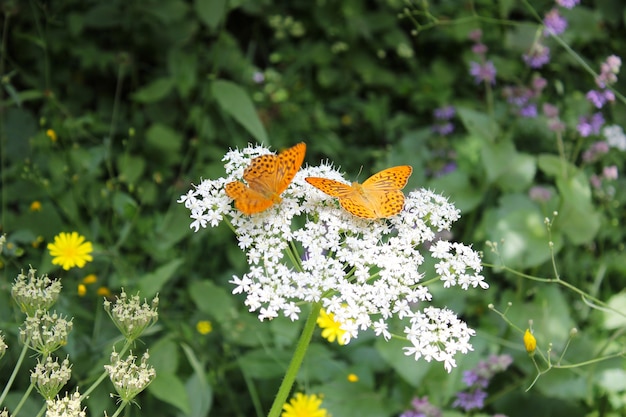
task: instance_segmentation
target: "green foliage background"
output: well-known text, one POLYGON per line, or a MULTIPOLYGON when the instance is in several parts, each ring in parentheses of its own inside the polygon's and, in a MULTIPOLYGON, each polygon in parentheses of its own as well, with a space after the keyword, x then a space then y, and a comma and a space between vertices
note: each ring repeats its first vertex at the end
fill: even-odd
MULTIPOLYGON (((463 212, 452 237, 485 251, 485 262, 502 265, 483 242, 498 241, 503 264, 536 277, 555 278, 548 241, 552 241, 558 272, 564 281, 624 312, 624 214, 624 181, 620 179, 598 191, 590 186, 589 176, 614 163, 623 171, 623 155, 615 152, 594 163, 583 163, 580 153, 599 137, 580 138, 575 129, 578 117, 592 110, 583 95, 596 85, 577 57, 550 38, 551 62, 539 71, 528 69, 521 59, 540 27, 533 10, 541 16, 554 5, 551 1, 382 1, 164 0, 132 1, 2 1, 2 156, 2 232, 7 234, 0 288, 0 324, 12 347, 0 364, 2 376, 16 359, 19 315, 10 299, 10 285, 18 271, 30 265, 63 281, 65 291, 58 308, 75 319, 74 339, 65 349, 75 364, 72 385, 87 386, 101 370, 116 332, 105 319, 94 286, 85 297, 78 297, 75 286, 90 272, 115 293, 122 287, 148 298, 160 292, 160 326, 143 339, 159 376, 129 415, 232 416, 264 415, 270 406, 300 329, 284 319, 261 324, 231 292, 230 277, 246 270, 245 260, 227 226, 191 233, 189 212, 175 201, 200 179, 223 176, 222 156, 229 149, 260 141, 277 150, 305 140, 309 164, 329 159, 357 180, 391 165, 411 164, 415 171, 407 188, 428 187, 449 196, 463 212), (513 115, 500 91, 503 85, 526 85, 538 72, 549 81, 540 102, 556 103, 568 128, 564 135, 565 151, 561 154, 544 118, 524 119, 513 115), (78 231, 95 245, 94 261, 81 270, 63 271, 53 266, 45 246, 60 231, 78 231), (475 60, 467 34, 479 27, 498 72, 491 106, 486 90, 469 76, 469 62, 475 60), (456 132, 444 138, 432 133, 433 109, 447 105, 457 106, 456 132), (532 200, 527 191, 537 183, 551 188, 553 197, 542 204, 532 200), (194 329, 199 320, 211 320, 215 331, 204 337, 194 329), (558 211, 549 235, 543 220, 558 211), (449 174, 437 175, 452 160, 457 168, 449 174), (41 201, 42 211, 30 211, 32 201, 41 201), (58 135, 54 143, 46 133, 51 128, 58 135)), ((562 416, 623 415, 626 409, 624 358, 547 373, 526 393, 536 373, 517 333, 486 307, 492 302, 501 311, 511 302, 507 317, 521 329, 532 319, 540 348, 561 352, 572 327, 580 329, 564 359, 577 364, 624 348, 624 321, 591 307, 587 299, 560 284, 533 281, 498 267, 486 269, 490 291, 446 291, 448 304, 478 330, 474 352, 459 359, 458 368, 449 375, 437 364, 412 361, 396 344, 380 342, 367 335, 344 347, 331 346, 318 337, 310 349, 298 389, 325 395, 324 404, 334 416, 393 416, 409 408, 411 397, 427 395, 432 403, 447 409, 462 386, 462 373, 493 352, 513 355, 514 365, 491 391, 487 412, 519 415, 562 416), (360 376, 359 383, 346 382, 350 371, 360 376)), ((626 6, 615 0, 596 0, 563 12, 570 24, 562 39, 595 70, 610 53, 625 57, 626 6)), ((114 408, 104 386, 86 401, 94 416, 114 408)), ((618 101, 603 113, 609 124, 626 125, 624 103, 618 101)), ((18 398, 29 383, 26 372, 19 379, 12 398, 18 398)), ((621 80, 615 90, 625 91, 621 80)))

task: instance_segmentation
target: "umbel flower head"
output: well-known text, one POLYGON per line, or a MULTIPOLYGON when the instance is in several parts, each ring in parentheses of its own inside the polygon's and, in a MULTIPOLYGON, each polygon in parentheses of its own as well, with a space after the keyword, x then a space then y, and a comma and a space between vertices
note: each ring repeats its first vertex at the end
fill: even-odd
POLYGON ((73 327, 73 323, 55 312, 51 314, 48 312, 39 312, 32 317, 27 317, 22 328, 20 328, 20 340, 34 350, 46 357, 61 347, 66 345, 69 334, 73 327))
POLYGON ((30 380, 40 394, 47 400, 53 400, 69 380, 71 376, 71 364, 67 358, 63 360, 60 365, 58 359, 53 360, 51 356, 47 356, 43 363, 39 361, 31 373, 30 380))
POLYGON ((223 219, 231 224, 237 236, 240 248, 246 253, 250 270, 241 277, 234 276, 230 283, 235 285, 233 293, 246 293, 245 305, 263 320, 283 315, 293 320, 298 319, 301 311, 298 305, 303 302, 318 303, 341 324, 343 344, 357 337, 360 331, 371 329, 379 336, 389 339, 392 332, 403 332, 408 344, 404 352, 414 357, 442 361, 448 371, 455 365, 454 354, 472 349, 468 339, 475 333, 450 310, 427 306, 433 295, 422 283, 424 275, 420 270, 426 251, 436 260, 436 269, 446 287, 457 285, 464 289, 488 286, 481 275, 480 256, 468 246, 436 239, 439 233, 450 228, 459 217, 459 211, 442 196, 423 189, 408 192, 402 212, 388 219, 367 220, 356 217, 342 209, 335 200, 308 184, 305 177, 323 177, 348 183, 337 170, 326 164, 301 169, 281 197, 281 202, 258 214, 247 217, 231 206, 231 200, 224 192, 225 184, 240 179, 251 158, 270 152, 267 148, 250 146, 242 150, 231 150, 224 157, 226 174, 224 178, 205 180, 178 200, 191 210, 192 228, 216 227, 223 219), (388 327, 399 320, 404 324, 388 327))
POLYGON ((70 395, 66 392, 65 397, 54 400, 46 400, 46 417, 86 417, 85 408, 81 408, 81 401, 82 397, 78 391, 76 391, 70 395))
POLYGON ((159 300, 157 295, 152 301, 150 306, 146 300, 142 303, 139 294, 129 297, 123 288, 121 294, 117 297, 112 309, 110 300, 104 300, 104 306, 105 310, 116 326, 128 341, 132 341, 136 339, 149 327, 156 323, 158 316, 157 309, 159 300))
POLYGON ((49 243, 47 247, 53 259, 51 263, 62 266, 65 271, 75 266, 80 268, 84 267, 86 263, 93 260, 91 253, 93 249, 91 242, 85 241, 85 237, 76 232, 68 233, 62 232, 54 237, 54 243, 49 243))
POLYGON ((130 354, 126 359, 122 360, 117 352, 113 351, 111 355, 111 364, 104 366, 121 400, 125 402, 129 402, 149 385, 156 375, 155 369, 147 363, 149 355, 146 351, 143 355, 140 364, 136 364, 137 357, 130 354))
POLYGON ((45 311, 51 308, 58 299, 62 286, 59 280, 52 280, 46 275, 39 277, 35 276, 36 270, 32 268, 28 270, 28 275, 24 275, 23 272, 19 274, 12 286, 11 292, 14 300, 20 308, 23 313, 30 317, 34 316, 39 311, 45 311))

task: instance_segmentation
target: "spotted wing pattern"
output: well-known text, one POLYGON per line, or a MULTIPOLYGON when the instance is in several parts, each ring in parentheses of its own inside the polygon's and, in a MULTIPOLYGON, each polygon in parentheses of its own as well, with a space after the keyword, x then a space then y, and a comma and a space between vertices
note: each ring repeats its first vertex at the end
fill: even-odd
POLYGON ((329 195, 338 198, 341 205, 345 210, 358 217, 370 219, 385 218, 398 214, 404 207, 404 195, 401 190, 406 184, 412 172, 412 167, 406 165, 388 168, 373 175, 362 184, 355 182, 349 185, 330 179, 315 177, 306 178, 307 182, 329 195))
POLYGON ((306 143, 300 143, 283 151, 277 155, 263 155, 252 159, 249 166, 245 169, 243 177, 247 184, 237 181, 228 183, 225 188, 226 194, 235 200, 235 207, 242 212, 249 215, 261 212, 281 201, 280 194, 285 191, 302 165, 306 149, 306 143))

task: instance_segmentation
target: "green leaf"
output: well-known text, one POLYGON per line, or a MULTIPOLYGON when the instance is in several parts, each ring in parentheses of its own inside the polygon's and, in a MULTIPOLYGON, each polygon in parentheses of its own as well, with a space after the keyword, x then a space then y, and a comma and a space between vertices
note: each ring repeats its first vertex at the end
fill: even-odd
POLYGON ((182 145, 182 137, 178 132, 163 124, 158 123, 151 126, 146 133, 147 143, 153 148, 158 150, 162 154, 166 156, 178 153, 182 145))
POLYGON ((597 234, 601 224, 601 218, 594 208, 588 179, 585 173, 579 172, 577 175, 568 179, 557 179, 556 184, 563 201, 557 217, 555 223, 574 244, 585 244, 591 242, 597 234))
MULTIPOLYGON (((604 310, 604 319, 603 326, 605 329, 612 330, 618 329, 626 326, 626 318, 623 314, 619 314, 613 311, 609 310, 604 310)), ((608 305, 612 308, 618 311, 622 312, 626 312, 626 292, 622 292, 612 296, 608 301, 608 305)))
POLYGON ((283 376, 292 355, 291 351, 277 349, 269 351, 264 348, 262 349, 250 351, 240 356, 238 361, 241 370, 245 372, 248 377, 265 379, 283 376))
POLYGON ((487 174, 487 180, 491 183, 496 183, 505 191, 521 191, 527 188, 533 180, 536 171, 535 158, 529 155, 520 153, 516 150, 514 144, 509 140, 504 140, 497 143, 489 143, 482 147, 482 151, 483 165, 487 174))
POLYGON ((146 274, 139 278, 138 286, 140 291, 140 296, 148 298, 152 297, 162 289, 163 285, 173 277, 174 277, 177 270, 184 261, 183 259, 174 259, 168 263, 158 268, 158 269, 151 273, 146 274))
POLYGON ((179 355, 176 343, 172 339, 171 337, 165 337, 150 345, 149 354, 150 352, 150 360, 153 364, 157 373, 175 374, 178 368, 179 355))
POLYGON ((132 94, 132 98, 136 101, 143 103, 151 103, 156 102, 166 97, 171 91, 174 85, 173 79, 168 77, 169 78, 159 78, 132 94))
POLYGON ((458 114, 462 122, 471 135, 479 137, 486 141, 495 142, 500 135, 500 129, 497 123, 492 118, 485 114, 465 108, 458 108, 458 114))
POLYGON ((460 170, 456 170, 448 174, 434 178, 428 183, 428 188, 442 193, 447 196, 450 196, 450 200, 457 208, 463 212, 469 212, 480 204, 484 196, 484 189, 471 183, 469 178, 465 172, 460 170))
POLYGON ((408 383, 414 387, 418 387, 422 382, 424 377, 428 372, 433 363, 417 360, 414 357, 405 355, 402 348, 406 346, 408 342, 396 339, 392 339, 388 341, 381 340, 381 338, 376 338, 376 347, 379 353, 392 368, 408 383))
POLYGON ((205 24, 213 31, 215 31, 224 17, 226 9, 227 0, 195 0, 194 5, 195 9, 198 14, 200 20, 205 24))
POLYGON ((173 79, 180 94, 184 98, 188 97, 190 93, 197 84, 197 56, 193 54, 187 53, 180 49, 171 49, 168 58, 168 67, 173 79))
POLYGON ((259 142, 269 145, 267 134, 264 127, 257 114, 252 101, 244 89, 232 82, 223 80, 217 80, 212 83, 212 93, 221 108, 239 123, 259 142))
POLYGON ((542 172, 551 177, 558 178, 565 178, 573 176, 578 172, 578 168, 567 161, 556 155, 548 154, 542 154, 537 157, 537 166, 542 172))
MULTIPOLYGON (((204 369, 192 349, 187 344, 180 344, 194 372, 192 376, 187 380, 185 387, 190 399, 190 404, 191 412, 183 416, 185 417, 203 417, 208 416, 212 406, 213 391, 207 380, 204 369)), ((183 417, 181 414, 179 417, 183 417)))
POLYGON ((167 373, 157 373, 155 378, 148 387, 148 391, 157 398, 176 407, 184 413, 189 415, 191 411, 190 401, 185 387, 176 375, 167 373))
POLYGON ((233 298, 230 293, 223 288, 216 285, 210 281, 195 281, 189 285, 189 294, 198 309, 203 312, 210 315, 218 321, 225 320, 232 318, 233 314, 236 310, 233 298))

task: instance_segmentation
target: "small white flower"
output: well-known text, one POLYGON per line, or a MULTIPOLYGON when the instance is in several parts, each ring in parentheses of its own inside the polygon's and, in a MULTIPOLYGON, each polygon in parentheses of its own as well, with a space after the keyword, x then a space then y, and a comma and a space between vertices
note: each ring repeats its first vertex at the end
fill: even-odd
POLYGON ((404 208, 399 214, 388 219, 367 220, 358 218, 344 210, 337 201, 306 182, 305 177, 323 177, 349 183, 338 170, 328 163, 302 168, 281 196, 282 201, 262 212, 251 216, 244 215, 233 207, 224 190, 225 183, 240 180, 251 159, 270 152, 267 148, 251 145, 241 150, 230 150, 224 157, 226 176, 215 180, 205 180, 178 200, 191 211, 192 229, 215 227, 226 218, 237 235, 239 248, 245 252, 249 266, 248 273, 231 279, 234 294, 246 294, 245 304, 249 310, 257 313, 260 320, 271 319, 282 315, 296 321, 301 311, 298 305, 304 302, 321 302, 323 308, 337 320, 345 332, 342 342, 347 343, 363 330, 372 329, 376 335, 390 339, 397 319, 407 324, 404 333, 410 345, 404 352, 419 358, 441 361, 449 371, 455 364, 453 354, 470 350, 469 338, 474 333, 450 311, 428 307, 433 295, 420 283, 424 280, 423 263, 427 254, 437 261, 435 267, 445 287, 458 285, 463 289, 474 287, 488 288, 481 274, 480 256, 468 246, 439 239, 460 216, 460 212, 442 196, 427 190, 413 190, 406 195, 404 208))

